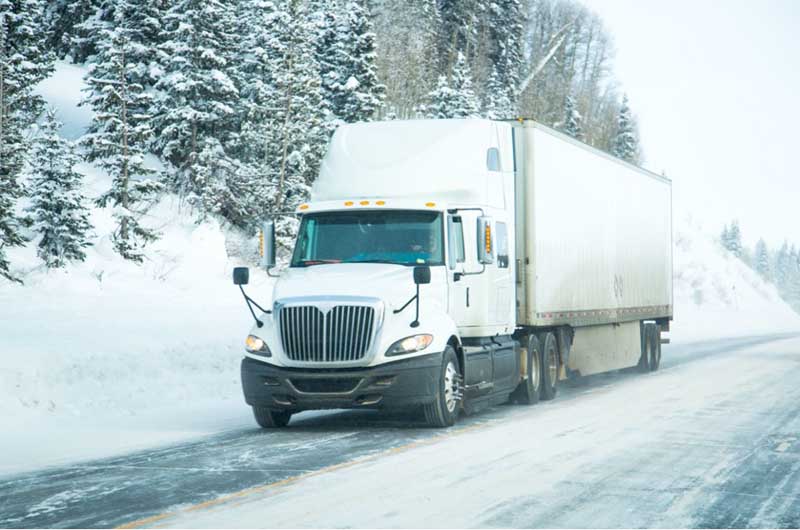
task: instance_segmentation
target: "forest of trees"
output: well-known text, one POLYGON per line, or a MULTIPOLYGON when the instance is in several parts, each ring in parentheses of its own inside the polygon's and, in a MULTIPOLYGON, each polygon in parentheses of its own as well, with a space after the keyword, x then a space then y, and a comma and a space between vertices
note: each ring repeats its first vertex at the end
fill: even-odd
POLYGON ((738 221, 734 220, 729 225, 725 225, 720 235, 720 242, 724 248, 740 259, 754 270, 767 282, 774 284, 782 298, 797 311, 800 312, 800 249, 786 241, 778 248, 770 249, 763 238, 759 239, 752 250, 746 247, 742 242, 741 230, 738 221))
POLYGON ((635 116, 612 75, 613 41, 596 14, 572 0, 0 0, 0 275, 13 280, 5 249, 26 244, 21 227, 32 226, 49 241, 39 253, 48 266, 58 267, 82 257, 90 228, 85 213, 89 201, 112 210, 118 226, 112 236, 115 251, 127 259, 141 262, 145 245, 159 236, 142 218, 163 193, 175 193, 202 218, 212 215, 248 232, 264 218, 277 218, 279 242, 287 247, 296 228, 294 218, 284 215, 306 199, 330 135, 339 123, 383 119, 488 117, 495 119, 532 118, 633 163, 640 162, 641 154, 635 116), (56 58, 87 66, 84 104, 93 110, 92 125, 77 145, 57 140, 57 116, 50 114, 42 128, 33 125, 44 118, 44 102, 34 92, 35 85, 52 73, 56 58), (103 169, 111 178, 111 187, 99 197, 82 197, 73 168, 79 157, 103 169), (47 189, 64 189, 70 214, 57 216, 47 208, 65 209, 64 203, 34 199, 47 189), (15 203, 25 195, 36 204, 35 218, 20 212, 15 203), (54 160, 65 166, 59 172, 46 165, 54 160), (64 230, 54 230, 55 222, 70 225, 64 230), (160 164, 147 163, 153 155, 160 164))

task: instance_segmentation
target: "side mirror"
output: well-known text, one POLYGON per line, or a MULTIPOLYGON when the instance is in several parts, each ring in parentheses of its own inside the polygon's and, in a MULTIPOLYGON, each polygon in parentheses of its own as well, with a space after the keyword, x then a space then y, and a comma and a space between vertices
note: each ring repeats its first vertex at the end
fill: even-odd
POLYGON ((245 267, 237 267, 233 269, 233 281, 234 285, 247 285, 249 282, 249 268, 245 267))
POLYGON ((416 285, 427 284, 431 283, 431 270, 429 266, 416 266, 413 271, 414 282, 416 285))
POLYGON ((478 257, 478 261, 483 264, 490 264, 494 262, 494 245, 492 223, 492 218, 487 216, 480 216, 477 221, 478 257))
POLYGON ((260 252, 262 260, 262 265, 266 270, 275 267, 276 261, 275 221, 268 221, 263 223, 260 235, 260 252))

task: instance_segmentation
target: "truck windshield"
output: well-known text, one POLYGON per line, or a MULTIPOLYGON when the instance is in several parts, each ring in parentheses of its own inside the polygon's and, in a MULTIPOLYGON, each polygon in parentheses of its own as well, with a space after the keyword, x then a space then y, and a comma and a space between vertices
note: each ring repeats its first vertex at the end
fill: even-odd
POLYGON ((294 268, 327 263, 391 263, 403 265, 444 265, 442 214, 435 212, 391 210, 380 211, 328 212, 304 215, 300 228, 291 264, 294 268))

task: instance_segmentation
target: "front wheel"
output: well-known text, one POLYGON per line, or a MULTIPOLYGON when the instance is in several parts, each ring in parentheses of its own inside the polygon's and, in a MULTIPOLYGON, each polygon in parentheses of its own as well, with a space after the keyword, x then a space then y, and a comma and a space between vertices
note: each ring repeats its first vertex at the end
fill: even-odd
POLYGON ((424 413, 427 424, 432 427, 448 427, 454 424, 458 416, 460 403, 462 396, 462 378, 458 368, 459 364, 454 350, 450 345, 444 349, 442 364, 439 375, 435 401, 424 406, 424 413))
POLYGON ((253 411, 256 421, 261 428, 279 428, 286 427, 290 420, 292 413, 284 410, 275 410, 264 407, 253 406, 253 411))

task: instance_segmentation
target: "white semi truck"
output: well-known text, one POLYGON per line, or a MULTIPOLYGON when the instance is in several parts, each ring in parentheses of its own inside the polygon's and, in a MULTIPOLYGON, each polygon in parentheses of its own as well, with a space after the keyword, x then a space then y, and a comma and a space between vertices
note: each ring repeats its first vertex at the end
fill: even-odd
MULTIPOLYGON (((291 262, 275 282, 272 305, 255 317, 241 369, 244 395, 261 427, 283 427, 297 411, 331 408, 417 408, 431 426, 452 426, 461 411, 469 412, 510 400, 527 404, 554 398, 561 379, 637 366, 644 371, 659 369, 662 332, 668 331, 673 312, 672 293, 671 184, 668 179, 615 158, 532 121, 422 120, 342 125, 334 135, 309 201, 296 210, 301 222, 291 262)), ((274 266, 274 234, 265 230, 267 266, 274 266)), ((234 284, 247 284, 248 269, 234 270, 234 284)))

